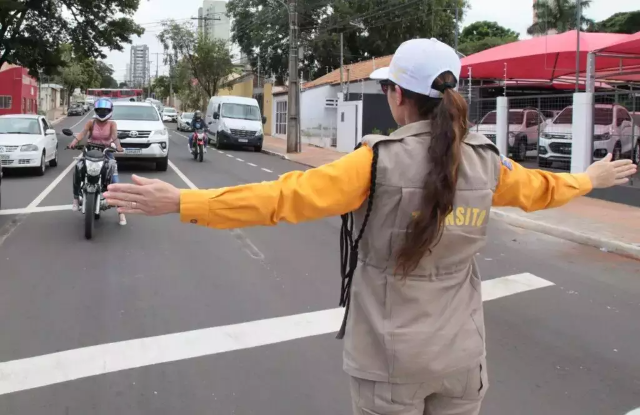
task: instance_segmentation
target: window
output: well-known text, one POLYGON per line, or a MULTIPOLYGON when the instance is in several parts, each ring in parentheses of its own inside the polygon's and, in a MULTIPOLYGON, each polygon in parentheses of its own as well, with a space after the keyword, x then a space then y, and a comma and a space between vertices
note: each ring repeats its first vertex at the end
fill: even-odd
POLYGON ((11 109, 12 105, 12 97, 10 96, 0 96, 0 109, 11 109))
POLYGON ((287 105, 287 101, 280 101, 276 103, 276 134, 285 135, 287 134, 287 114, 288 110, 287 105))
POLYGON ((222 110, 221 117, 228 118, 240 119, 256 121, 260 121, 260 112, 259 107, 250 105, 231 103, 226 103, 222 105, 222 110))
POLYGON ((43 131, 43 133, 47 133, 45 132, 50 129, 50 127, 47 122, 43 117, 41 120, 43 131))
POLYGON ((117 105, 114 105, 113 111, 112 120, 123 120, 146 121, 159 121, 158 111, 152 106, 117 105))
POLYGON ((617 112, 618 118, 617 122, 617 126, 621 126, 621 125, 624 121, 628 121, 630 122, 632 121, 631 117, 628 112, 624 109, 620 108, 617 112))
POLYGON ((37 119, 33 118, 22 118, 13 117, 9 118, 0 118, 0 134, 34 134, 36 135, 41 134, 39 124, 37 119))

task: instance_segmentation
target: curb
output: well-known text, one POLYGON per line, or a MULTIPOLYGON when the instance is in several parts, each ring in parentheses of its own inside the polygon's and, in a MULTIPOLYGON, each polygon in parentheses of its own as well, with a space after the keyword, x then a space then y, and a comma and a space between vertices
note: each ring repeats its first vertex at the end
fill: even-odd
POLYGON ((307 163, 302 162, 297 160, 293 160, 286 155, 273 151, 262 148, 261 152, 265 154, 278 157, 282 159, 296 163, 305 166, 313 168, 318 167, 307 163))
POLYGON ((595 247, 607 252, 613 253, 634 259, 640 260, 640 244, 636 245, 594 236, 569 229, 532 220, 516 215, 493 209, 491 211, 491 218, 500 220, 512 226, 519 228, 533 231, 559 238, 565 240, 584 245, 595 247))
POLYGON ((63 115, 63 116, 51 122, 51 125, 56 125, 68 117, 65 115, 63 115))

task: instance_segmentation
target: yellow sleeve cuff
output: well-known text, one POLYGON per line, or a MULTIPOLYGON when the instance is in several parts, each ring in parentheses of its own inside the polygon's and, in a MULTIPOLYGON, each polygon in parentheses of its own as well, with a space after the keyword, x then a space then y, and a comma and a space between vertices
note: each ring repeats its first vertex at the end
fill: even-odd
POLYGON ((203 226, 207 226, 209 219, 209 203, 212 196, 210 192, 199 190, 192 190, 181 190, 180 195, 180 220, 184 223, 189 223, 203 226))
POLYGON ((591 181, 589 177, 586 173, 580 173, 574 175, 577 181, 579 188, 579 193, 582 197, 583 196, 589 193, 593 188, 592 182, 591 181))

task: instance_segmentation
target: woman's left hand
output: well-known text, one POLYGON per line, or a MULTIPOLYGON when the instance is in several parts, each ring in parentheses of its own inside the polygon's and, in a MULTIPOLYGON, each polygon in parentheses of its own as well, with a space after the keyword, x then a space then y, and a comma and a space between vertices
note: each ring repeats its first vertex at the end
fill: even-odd
POLYGON ((127 213, 142 214, 150 216, 157 216, 172 213, 179 213, 180 209, 180 190, 170 184, 157 179, 149 179, 133 175, 132 178, 134 184, 129 184, 121 183, 108 185, 108 190, 104 195, 109 205, 118 207, 118 213, 127 213))

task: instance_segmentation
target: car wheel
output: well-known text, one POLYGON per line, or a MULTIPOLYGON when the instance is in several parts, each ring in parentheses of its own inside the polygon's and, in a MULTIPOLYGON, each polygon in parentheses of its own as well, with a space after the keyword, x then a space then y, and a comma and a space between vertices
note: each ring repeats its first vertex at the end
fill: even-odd
POLYGON ((621 145, 618 141, 615 146, 612 155, 612 159, 613 161, 621 159, 621 145))
POLYGON ((43 176, 45 174, 46 168, 45 153, 43 152, 41 156, 41 160, 40 165, 37 169, 37 173, 35 173, 39 176, 43 176))
POLYGON ((49 161, 49 166, 52 167, 57 167, 58 165, 58 149, 56 146, 55 154, 53 159, 49 161))
POLYGON ((539 158, 538 161, 538 166, 541 168, 550 168, 552 165, 552 161, 543 158, 539 158))
POLYGON ((513 157, 515 161, 521 162, 525 160, 526 156, 526 151, 527 145, 525 139, 521 138, 520 138, 517 144, 513 153, 513 157))
POLYGON ((263 147, 261 143, 260 145, 254 146, 254 151, 256 152, 260 152, 262 151, 262 147, 263 147))
POLYGON ((169 162, 168 156, 164 158, 156 161, 156 171, 167 171, 168 167, 168 160, 169 162))

